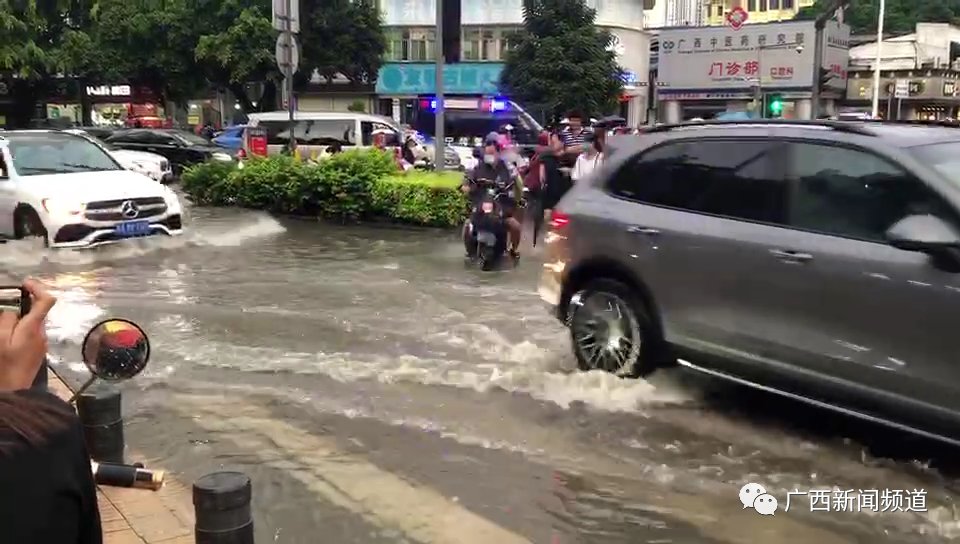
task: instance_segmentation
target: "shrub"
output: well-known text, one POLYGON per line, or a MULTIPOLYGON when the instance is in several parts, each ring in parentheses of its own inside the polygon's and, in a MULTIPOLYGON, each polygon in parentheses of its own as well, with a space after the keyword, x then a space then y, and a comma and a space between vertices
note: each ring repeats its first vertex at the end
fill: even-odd
POLYGON ((181 184, 183 188, 191 197, 194 202, 200 205, 219 205, 234 204, 235 192, 231 185, 232 173, 238 169, 235 163, 222 161, 208 161, 187 168, 181 175, 181 184))
POLYGON ((466 199, 459 189, 463 174, 452 172, 433 173, 413 171, 402 175, 397 175, 381 178, 374 187, 372 198, 372 207, 378 215, 390 218, 399 222, 442 227, 457 226, 463 219, 466 209, 466 199))
POLYGON ((182 177, 183 188, 198 205, 235 205, 274 212, 318 216, 346 220, 382 218, 405 223, 434 226, 456 226, 463 219, 467 204, 458 187, 463 174, 451 172, 438 173, 414 171, 399 173, 391 153, 374 150, 357 150, 336 154, 317 163, 301 162, 289 156, 258 157, 245 162, 242 169, 231 163, 208 162, 189 168, 182 177))

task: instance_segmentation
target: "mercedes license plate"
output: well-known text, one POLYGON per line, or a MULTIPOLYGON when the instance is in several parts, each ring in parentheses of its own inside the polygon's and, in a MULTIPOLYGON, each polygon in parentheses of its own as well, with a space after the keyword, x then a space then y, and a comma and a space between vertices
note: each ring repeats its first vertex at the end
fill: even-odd
POLYGON ((136 236, 149 233, 150 229, 149 221, 129 221, 116 225, 115 230, 116 234, 123 236, 136 236))

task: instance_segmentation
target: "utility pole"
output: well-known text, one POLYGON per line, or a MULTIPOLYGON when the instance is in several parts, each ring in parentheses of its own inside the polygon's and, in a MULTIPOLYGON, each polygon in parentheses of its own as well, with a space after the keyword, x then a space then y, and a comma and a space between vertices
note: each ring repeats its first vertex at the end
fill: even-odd
POLYGON ((286 96, 289 119, 288 129, 289 133, 288 148, 292 155, 296 148, 295 119, 295 109, 293 77, 299 67, 299 51, 294 35, 299 32, 299 0, 273 0, 273 27, 280 31, 276 44, 275 54, 277 63, 284 76, 284 84, 283 91, 286 96))
MULTIPOLYGON (((849 0, 834 0, 828 9, 815 18, 815 34, 813 68, 813 84, 811 96, 811 117, 817 120, 820 116, 820 95, 821 93, 820 70, 823 64, 824 50, 824 31, 827 21, 838 11, 845 7, 849 2, 849 0)), ((883 0, 881 0, 881 7, 883 4, 883 0)))
POLYGON ((289 56, 285 65, 284 70, 285 83, 287 96, 287 103, 289 118, 288 123, 289 139, 289 143, 291 155, 295 152, 297 145, 295 130, 296 126, 295 115, 293 75, 294 75, 293 58, 294 37, 293 30, 293 19, 292 2, 297 0, 286 0, 286 11, 284 38, 289 56))
POLYGON ((881 72, 882 50, 883 33, 885 14, 885 0, 880 0, 877 28, 876 57, 873 76, 872 103, 872 114, 874 118, 878 117, 879 110, 880 78, 881 72))
POLYGON ((445 135, 444 131, 445 125, 444 115, 445 111, 444 96, 443 73, 445 60, 444 56, 443 7, 443 0, 436 0, 436 6, 435 66, 435 91, 436 107, 434 112, 435 116, 435 155, 434 162, 436 170, 443 171, 445 164, 445 135))

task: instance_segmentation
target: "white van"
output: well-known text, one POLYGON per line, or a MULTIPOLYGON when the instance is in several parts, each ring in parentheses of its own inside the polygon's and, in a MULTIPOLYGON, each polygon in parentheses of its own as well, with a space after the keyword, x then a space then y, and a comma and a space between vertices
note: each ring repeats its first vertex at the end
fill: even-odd
MULTIPOLYGON (((372 147, 374 131, 385 130, 393 134, 387 136, 386 145, 395 146, 402 142, 402 130, 392 118, 382 116, 355 112, 305 112, 299 111, 294 113, 296 142, 302 156, 308 157, 321 154, 331 146, 338 144, 344 150, 359 148, 372 147)), ((289 112, 284 111, 248 114, 249 120, 242 143, 246 154, 250 155, 248 135, 251 127, 259 127, 266 132, 268 155, 280 154, 289 143, 289 112)))

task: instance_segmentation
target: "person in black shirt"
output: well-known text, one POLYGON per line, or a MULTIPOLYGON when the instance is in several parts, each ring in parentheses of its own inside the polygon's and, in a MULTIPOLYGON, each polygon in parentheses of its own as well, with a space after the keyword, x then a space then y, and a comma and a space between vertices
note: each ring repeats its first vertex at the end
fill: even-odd
POLYGON ((0 542, 15 544, 52 543, 63 544, 102 544, 102 537, 95 485, 80 423, 71 406, 50 393, 29 389, 46 355, 47 343, 44 329, 46 316, 56 301, 38 281, 28 279, 23 286, 31 295, 31 310, 21 318, 17 312, 0 312, 0 542))
POLYGON ((570 179, 562 170, 561 156, 564 152, 564 145, 560 134, 554 133, 551 137, 549 150, 541 153, 541 177, 543 181, 542 204, 544 212, 548 216, 556 204, 571 186, 570 179))
POLYGON ((0 518, 2 542, 13 544, 51 543, 76 544, 103 544, 95 485, 80 422, 71 406, 52 394, 45 392, 22 390, 0 393, 0 518))

